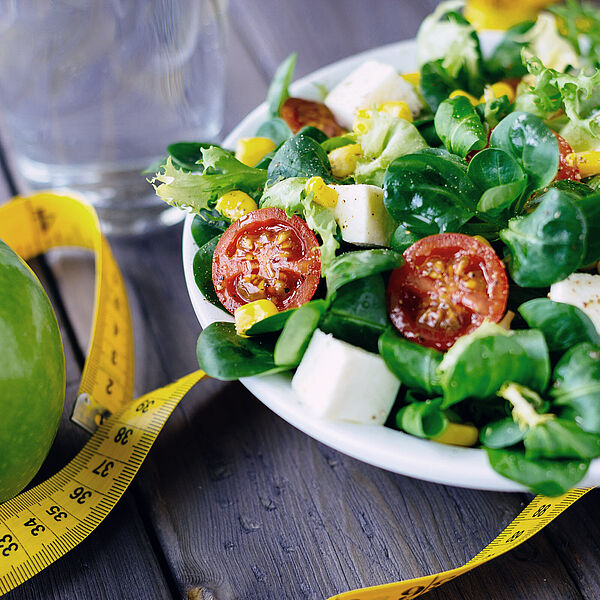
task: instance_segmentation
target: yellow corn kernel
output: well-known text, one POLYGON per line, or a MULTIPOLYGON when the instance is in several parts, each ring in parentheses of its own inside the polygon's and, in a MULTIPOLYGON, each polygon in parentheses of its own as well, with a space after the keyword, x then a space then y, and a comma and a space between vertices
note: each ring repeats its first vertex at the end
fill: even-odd
POLYGON ((362 149, 360 144, 350 144, 332 150, 328 155, 333 175, 338 178, 343 178, 347 177, 353 173, 356 167, 356 159, 362 155, 362 149))
POLYGON ((510 103, 514 102, 515 97, 515 93, 513 87, 507 83, 501 81, 485 87, 484 94, 480 99, 480 103, 486 102, 495 98, 500 98, 506 95, 510 103))
POLYGON ((484 237, 480 235, 474 235, 473 238, 486 245, 489 247, 491 247, 491 245, 488 240, 484 237))
POLYGON ((266 318, 278 313, 277 307, 271 300, 265 299, 261 299, 249 303, 239 307, 234 311, 236 333, 240 336, 246 337, 246 331, 256 323, 266 318))
POLYGON ((377 111, 386 113, 391 114, 396 117, 404 119, 408 121, 412 122, 412 114, 409 107, 405 102, 399 101, 389 101, 377 105, 377 111))
POLYGON ((566 156, 566 161, 567 165, 572 167, 574 166, 578 167, 582 178, 600 174, 600 151, 585 151, 581 152, 577 152, 571 153, 566 156))
POLYGON ((480 102, 479 100, 469 93, 463 90, 457 89, 450 93, 449 97, 452 98, 459 96, 463 96, 469 99, 469 100, 473 106, 477 106, 480 102))
POLYGON ((357 134, 362 134, 366 133, 369 128, 368 120, 372 117, 373 110, 369 108, 370 109, 358 109, 356 112, 355 119, 353 125, 353 132, 357 134))
POLYGON ((313 193, 313 201, 320 205, 328 208, 332 208, 336 206, 338 198, 338 194, 336 190, 326 185, 321 177, 316 176, 310 178, 305 185, 305 189, 308 194, 313 193))
POLYGON ((437 442, 451 445, 462 446, 472 446, 477 443, 479 435, 478 429, 472 425, 453 423, 450 422, 444 432, 432 439, 437 442))
POLYGON ((247 166, 255 166, 268 153, 275 149, 275 144, 271 139, 262 137, 254 137, 250 138, 240 138, 237 143, 236 148, 235 158, 247 166))
POLYGON ((421 79, 421 75, 420 72, 415 72, 411 73, 406 73, 401 75, 403 79, 410 83, 415 87, 419 87, 421 79))
POLYGON ((244 192, 239 190, 234 190, 225 194, 218 199, 216 205, 216 210, 222 215, 233 221, 237 220, 250 212, 258 209, 257 205, 253 198, 244 192))

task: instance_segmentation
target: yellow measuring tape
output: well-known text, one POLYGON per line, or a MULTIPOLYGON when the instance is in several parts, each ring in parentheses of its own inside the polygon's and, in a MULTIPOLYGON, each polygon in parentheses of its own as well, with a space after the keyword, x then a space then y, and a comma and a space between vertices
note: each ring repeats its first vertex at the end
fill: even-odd
MULTIPOLYGON (((127 295, 119 269, 101 232, 93 209, 74 198, 50 193, 39 193, 26 198, 17 198, 0 208, 0 237, 26 260, 57 246, 77 246, 93 250, 96 255, 96 300, 93 333, 83 375, 74 418, 94 434, 75 458, 52 478, 0 505, 0 594, 6 593, 32 577, 83 541, 102 521, 118 501, 134 477, 163 426, 182 397, 205 375, 200 371, 190 374, 176 382, 133 400, 133 339, 127 295)), ((573 490, 558 498, 536 497, 498 537, 475 557, 463 566, 434 575, 339 594, 329 600, 394 600, 415 598, 510 550, 535 534, 591 488, 573 490)))

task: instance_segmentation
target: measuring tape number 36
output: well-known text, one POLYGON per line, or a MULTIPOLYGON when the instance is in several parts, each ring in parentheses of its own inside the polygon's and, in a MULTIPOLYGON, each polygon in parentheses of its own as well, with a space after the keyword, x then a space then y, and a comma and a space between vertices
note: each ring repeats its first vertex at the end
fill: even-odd
MULTIPOLYGON (((199 370, 167 386, 133 400, 134 358, 132 327, 126 290, 119 268, 101 231, 96 214, 90 206, 73 197, 49 192, 41 192, 28 197, 18 197, 0 207, 0 237, 24 259, 30 259, 52 248, 66 246, 82 247, 94 251, 96 258, 96 282, 94 320, 90 346, 72 419, 94 434, 71 462, 49 479, 0 505, 0 595, 12 590, 57 560, 85 539, 102 521, 116 504, 130 484, 171 413, 186 393, 206 375, 199 370)), ((559 498, 536 497, 496 539, 465 565, 434 575, 347 592, 333 596, 329 600, 393 600, 415 598, 510 550, 535 534, 589 490, 589 488, 572 490, 559 498)))

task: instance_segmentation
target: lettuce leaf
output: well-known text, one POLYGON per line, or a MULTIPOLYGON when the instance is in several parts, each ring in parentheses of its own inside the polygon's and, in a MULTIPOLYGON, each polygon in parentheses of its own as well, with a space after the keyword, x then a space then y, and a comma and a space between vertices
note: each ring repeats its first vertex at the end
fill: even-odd
POLYGON ((539 57, 543 64, 562 73, 570 66, 576 68, 580 66, 581 62, 575 48, 570 42, 560 35, 556 17, 548 12, 543 12, 539 14, 534 26, 518 38, 520 42, 524 42, 528 50, 534 55, 539 57))
POLYGON ((592 4, 575 0, 568 0, 562 5, 549 7, 549 11, 557 17, 558 32, 563 37, 573 46, 584 66, 600 67, 600 9, 592 4))
POLYGON ((218 147, 215 146, 202 150, 203 162, 205 170, 202 174, 177 169, 170 156, 162 167, 150 181, 159 197, 169 204, 184 209, 190 209, 193 213, 198 213, 203 209, 210 209, 219 197, 232 190, 241 190, 254 197, 259 196, 265 184, 267 175, 266 170, 249 167, 240 162, 229 153, 218 147))
POLYGON ((458 12, 465 4, 463 0, 452 0, 442 3, 422 22, 417 35, 417 49, 418 63, 420 67, 427 62, 443 59, 442 66, 452 78, 456 78, 463 66, 472 78, 477 79, 481 77, 481 52, 478 40, 474 27, 463 18, 458 12))
POLYGON ((412 123, 390 114, 372 110, 359 120, 359 128, 355 136, 363 151, 363 156, 358 159, 354 174, 354 178, 357 183, 366 183, 381 186, 385 172, 390 163, 398 157, 413 153, 428 146, 416 127, 412 123))
POLYGON ((524 60, 530 73, 536 77, 535 84, 524 94, 517 98, 516 105, 518 109, 531 111, 531 104, 535 107, 537 114, 543 118, 548 118, 562 108, 568 120, 560 132, 570 144, 574 151, 597 149, 600 145, 600 80, 600 69, 590 72, 584 71, 577 74, 563 73, 545 66, 539 58, 524 51, 524 60))

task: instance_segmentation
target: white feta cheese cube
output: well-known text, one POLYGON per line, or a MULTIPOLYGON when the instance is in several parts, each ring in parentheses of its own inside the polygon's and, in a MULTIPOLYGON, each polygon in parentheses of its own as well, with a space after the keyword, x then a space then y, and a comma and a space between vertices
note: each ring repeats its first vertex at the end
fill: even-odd
POLYGON ((324 102, 332 112, 339 124, 348 129, 352 129, 357 109, 371 108, 383 102, 396 101, 402 101, 406 103, 415 117, 422 109, 423 105, 413 86, 401 77, 391 65, 386 64, 375 61, 367 61, 351 73, 330 91, 324 102))
POLYGON ((338 194, 338 200, 333 210, 335 219, 340 227, 343 240, 349 243, 376 246, 389 246, 391 237, 395 227, 394 221, 386 210, 383 200, 383 190, 376 186, 365 184, 354 184, 352 185, 330 185, 338 194))
POLYGON ((312 338, 292 381, 292 386, 304 405, 315 415, 324 418, 366 424, 383 425, 393 405, 400 386, 400 380, 388 369, 381 356, 369 352, 337 339, 317 329, 312 338))
POLYGON ((565 303, 573 305, 579 308, 591 319, 597 330, 600 334, 600 275, 595 275, 584 273, 574 273, 562 281, 552 284, 548 297, 553 301, 565 303))

